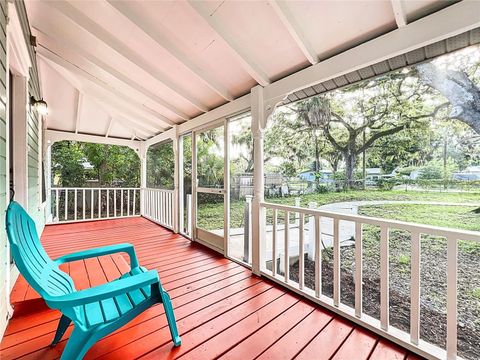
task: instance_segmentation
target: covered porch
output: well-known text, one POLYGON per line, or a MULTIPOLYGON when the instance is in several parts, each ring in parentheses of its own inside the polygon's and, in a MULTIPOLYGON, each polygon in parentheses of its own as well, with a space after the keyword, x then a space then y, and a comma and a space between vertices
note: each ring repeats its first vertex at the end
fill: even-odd
MULTIPOLYGON (((143 218, 133 218, 48 226, 42 236, 42 242, 52 259, 76 251, 109 244, 131 242, 135 246, 140 262, 150 269, 157 269, 164 286, 172 298, 183 345, 175 349, 170 341, 169 332, 162 306, 155 306, 115 333, 101 340, 87 354, 86 359, 127 359, 140 358, 165 359, 169 358, 202 359, 212 358, 245 359, 257 358, 264 359, 419 359, 415 355, 383 338, 270 281, 252 274, 248 269, 210 250, 143 218)), ((8 327, 0 346, 2 359, 56 359, 61 355, 71 328, 61 343, 54 348, 49 347, 61 313, 49 309, 21 277, 12 291, 11 300, 17 312, 8 327)), ((99 285, 117 278, 123 273, 129 271, 128 257, 113 255, 72 263, 63 269, 72 276, 78 290, 99 285)))
MULTIPOLYGON (((161 281, 171 296, 183 342, 180 348, 172 348, 162 306, 155 306, 113 334, 101 339, 88 353, 86 358, 125 359, 135 358, 348 359, 457 359, 464 325, 459 320, 460 255, 462 251, 474 248, 480 243, 480 232, 334 211, 291 197, 288 204, 275 201, 284 191, 267 173, 265 134, 276 110, 296 102, 403 70, 480 43, 480 14, 478 2, 409 1, 321 2, 224 2, 188 1, 136 3, 101 0, 89 2, 61 1, 9 2, 3 11, 12 58, 18 57, 21 71, 11 74, 15 96, 12 136, 6 136, 4 147, 13 149, 3 163, 12 170, 2 178, 15 192, 15 199, 35 217, 45 250, 51 258, 93 247, 126 242, 134 244, 142 266, 158 270, 161 281), (139 182, 134 186, 69 187, 55 185, 52 173, 52 146, 65 141, 119 146, 132 149, 139 164, 139 182), (436 343, 428 341, 424 326, 428 314, 424 292, 424 243, 432 238, 441 239, 443 282, 437 289, 443 310, 436 343), (401 233, 406 252, 403 259, 404 310, 401 325, 393 302, 392 235, 401 233), (151 172, 156 148, 167 147, 169 181, 157 182, 151 172), (249 172, 233 177, 232 159, 246 149, 234 146, 231 138, 241 136, 248 145, 249 172), (35 80, 34 95, 47 101, 50 114, 37 115, 32 104, 25 113, 31 78, 35 80), (376 280, 365 285, 366 262, 374 263, 376 280), (374 251, 365 251, 366 233, 374 240, 374 251), (216 177, 209 177, 211 159, 219 172, 216 177), (360 12, 370 16, 363 24, 355 23, 360 12), (216 144, 212 150, 201 147, 209 141, 216 144), (347 262, 342 249, 346 244, 350 250, 347 262), (215 204, 215 211, 209 214, 210 204, 215 204), (13 20, 7 27, 7 12, 13 20)), ((49 348, 60 314, 49 309, 20 275, 12 261, 5 261, 7 272, 1 312, 10 317, 0 345, 1 359, 57 359, 61 354, 67 338, 54 348, 49 348)), ((128 258, 116 255, 72 263, 62 269, 73 277, 77 290, 100 285, 128 271, 128 258)), ((476 357, 475 348, 465 340, 468 355, 476 357)), ((5 239, 5 259, 9 256, 8 243, 5 239)))

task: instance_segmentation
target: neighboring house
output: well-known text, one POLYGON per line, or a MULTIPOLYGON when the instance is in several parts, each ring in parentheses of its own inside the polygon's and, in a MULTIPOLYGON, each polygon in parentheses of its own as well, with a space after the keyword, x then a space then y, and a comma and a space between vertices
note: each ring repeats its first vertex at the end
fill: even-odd
POLYGON ((464 171, 455 173, 451 176, 453 180, 466 181, 480 181, 480 166, 468 166, 464 171))
POLYGON ((378 180, 382 178, 382 172, 381 168, 366 168, 365 170, 366 174, 365 179, 367 183, 374 183, 378 181, 378 180))
MULTIPOLYGON (((310 182, 314 182, 316 179, 316 175, 315 171, 314 171, 308 170, 310 171, 305 171, 298 174, 297 177, 301 180, 307 181, 310 182)), ((333 172, 329 170, 320 170, 320 182, 322 183, 326 183, 330 182, 333 178, 333 172)))

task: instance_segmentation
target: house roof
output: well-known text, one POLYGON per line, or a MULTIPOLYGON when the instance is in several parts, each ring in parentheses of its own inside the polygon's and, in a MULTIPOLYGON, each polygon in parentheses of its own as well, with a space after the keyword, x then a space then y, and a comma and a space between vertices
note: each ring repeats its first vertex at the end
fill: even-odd
POLYGON ((265 86, 323 61, 438 11, 453 3, 436 0, 408 1, 363 1, 349 2, 327 1, 166 1, 147 2, 103 1, 27 1, 26 5, 32 30, 37 39, 37 58, 44 97, 49 105, 50 113, 47 118, 47 128, 64 131, 113 137, 146 139, 247 94, 257 84, 265 86))

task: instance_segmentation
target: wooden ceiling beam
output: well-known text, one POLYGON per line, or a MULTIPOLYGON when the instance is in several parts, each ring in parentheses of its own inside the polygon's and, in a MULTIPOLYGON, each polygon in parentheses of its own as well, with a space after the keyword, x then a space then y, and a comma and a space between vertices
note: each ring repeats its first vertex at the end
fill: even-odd
POLYGON ((246 72, 248 72, 253 79, 263 86, 270 84, 270 80, 266 74, 248 55, 242 47, 237 44, 235 40, 224 28, 214 15, 213 17, 200 1, 192 0, 188 0, 188 3, 191 7, 210 27, 228 46, 230 48, 231 52, 242 66, 246 72))
POLYGON ((110 48, 134 64, 140 67, 149 73, 154 78, 168 88, 173 92, 203 112, 210 110, 199 100, 195 98, 163 75, 157 68, 149 63, 140 55, 126 46, 114 36, 69 3, 66 1, 59 2, 47 2, 48 5, 53 7, 84 30, 103 43, 106 47, 110 48))
POLYGON ((296 20, 290 12, 287 6, 285 1, 277 0, 273 0, 269 2, 272 8, 286 29, 302 52, 307 59, 311 64, 316 64, 319 60, 318 56, 313 48, 306 38, 304 34, 296 20))
POLYGON ((220 96, 229 101, 233 101, 233 97, 224 86, 220 84, 209 74, 199 67, 184 54, 165 36, 164 36, 153 27, 130 11, 128 7, 128 3, 119 1, 107 0, 108 3, 120 14, 127 19, 138 28, 146 35, 155 41, 158 45, 172 56, 184 66, 206 85, 220 96))
MULTIPOLYGON (((109 95, 102 95, 97 91, 95 91, 95 96, 107 97, 106 101, 114 104, 124 111, 128 109, 137 113, 137 116, 146 120, 153 126, 157 127, 161 131, 170 126, 171 126, 170 121, 160 114, 151 109, 147 108, 142 104, 136 102, 127 96, 107 86, 97 78, 88 72, 78 67, 64 59, 60 56, 43 47, 37 47, 37 52, 40 57, 56 65, 85 79, 100 88, 109 95), (161 121, 164 125, 159 124, 161 121)), ((91 89, 89 93, 93 93, 91 89)))
POLYGON ((406 26, 407 24, 407 19, 406 12, 405 12, 403 0, 391 0, 391 3, 396 23, 398 28, 402 28, 406 26))
MULTIPOLYGON (((141 95, 156 103, 160 106, 173 113, 184 120, 188 120, 189 116, 176 108, 169 103, 142 86, 114 68, 104 61, 73 44, 64 38, 59 32, 55 36, 49 35, 39 28, 34 28, 39 46, 42 46, 46 48, 51 48, 52 45, 57 48, 67 48, 70 53, 76 53, 74 60, 79 67, 81 67, 79 58, 82 58, 108 75, 113 77, 124 86, 128 87, 141 95)), ((176 123, 170 120, 170 126, 176 123)))

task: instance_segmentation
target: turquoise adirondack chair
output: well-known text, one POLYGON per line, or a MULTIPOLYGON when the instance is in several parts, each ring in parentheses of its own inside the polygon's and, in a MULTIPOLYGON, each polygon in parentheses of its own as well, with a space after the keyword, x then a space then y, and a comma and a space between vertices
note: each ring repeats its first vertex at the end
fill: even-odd
POLYGON ((71 322, 75 325, 60 359, 81 359, 92 345, 98 340, 119 328, 156 303, 163 303, 172 339, 175 346, 179 346, 181 342, 177 329, 170 297, 161 285, 157 271, 149 271, 139 266, 134 247, 130 244, 120 244, 91 249, 63 256, 55 260, 50 259, 43 248, 37 234, 34 221, 17 202, 12 201, 8 207, 6 217, 6 229, 13 257, 21 273, 29 284, 40 294, 50 308, 59 310, 62 314, 58 327, 51 346, 55 346, 61 339, 71 322), (111 254, 125 251, 130 257, 131 271, 123 275, 118 279, 106 284, 83 290, 77 291, 70 276, 59 269, 59 265, 68 262, 111 254))

